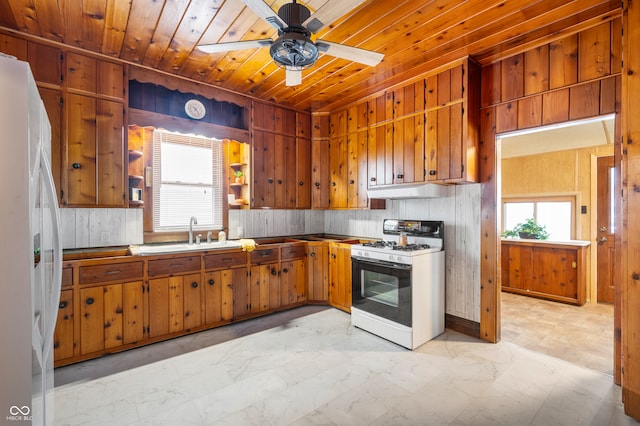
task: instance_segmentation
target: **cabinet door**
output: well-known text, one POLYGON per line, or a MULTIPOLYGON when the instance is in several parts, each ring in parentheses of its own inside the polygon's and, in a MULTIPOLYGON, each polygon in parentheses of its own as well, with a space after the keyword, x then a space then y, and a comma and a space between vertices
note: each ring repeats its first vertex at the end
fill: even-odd
POLYGON ((283 297, 283 304, 284 306, 285 294, 289 305, 304 302, 307 300, 306 267, 306 263, 304 259, 300 259, 298 260, 294 260, 282 262, 281 267, 281 282, 283 297))
POLYGON ((388 124, 370 128, 368 133, 367 150, 368 186, 373 187, 380 185, 392 184, 393 180, 392 158, 393 134, 393 124, 388 124))
POLYGON ((330 246, 330 257, 329 264, 330 276, 329 299, 330 304, 335 307, 350 313, 352 299, 352 291, 351 286, 352 282, 351 253, 351 246, 347 244, 333 243, 330 246))
POLYGON ((124 81, 123 66, 120 64, 97 60, 97 76, 96 93, 117 98, 124 98, 124 94, 123 85, 124 81))
POLYGON ((330 181, 329 142, 326 140, 312 140, 312 180, 313 184, 312 193, 312 208, 325 209, 329 207, 330 195, 330 181))
POLYGON ((68 88, 79 90, 91 93, 96 93, 97 60, 96 59, 70 52, 66 54, 66 83, 68 88))
POLYGON ((34 77, 35 81, 59 85, 62 83, 61 58, 61 50, 56 48, 29 41, 27 44, 27 49, 28 61, 34 77))
POLYGON ((328 243, 308 243, 307 265, 308 293, 308 300, 316 302, 327 302, 329 299, 329 248, 328 243))
POLYGON ((73 290, 63 290, 61 292, 59 305, 57 315, 57 320, 54 335, 54 360, 56 361, 74 356, 74 317, 73 290))
POLYGON ((424 181, 424 161, 425 139, 425 131, 424 126, 425 118, 424 114, 420 114, 402 119, 395 122, 393 136, 394 141, 393 146, 394 153, 393 155, 394 183, 411 183, 424 181))
POLYGON ((201 305, 202 301, 202 288, 200 284, 201 279, 201 275, 199 274, 191 274, 183 277, 184 303, 184 329, 188 330, 202 325, 202 309, 201 305))
POLYGON ((275 170, 275 135, 271 133, 259 131, 254 131, 253 150, 253 166, 252 203, 252 208, 275 207, 275 178, 274 174, 275 170))
POLYGON ((457 179, 461 178, 464 170, 463 165, 463 115, 462 102, 451 106, 427 112, 427 135, 426 139, 427 165, 427 180, 432 181, 439 181, 457 179))
POLYGON ((96 111, 97 151, 97 172, 98 191, 96 203, 102 206, 123 207, 125 202, 124 179, 124 144, 123 140, 124 124, 123 105, 117 102, 98 100, 96 111))
POLYGON ((69 205, 95 205, 96 199, 96 102, 94 98, 78 95, 68 94, 67 99, 67 177, 68 185, 66 198, 69 205))
POLYGON ((278 275, 278 264, 272 264, 256 265, 251 267, 250 280, 250 312, 256 313, 278 308, 280 305, 280 281, 278 275))
POLYGON ((329 154, 330 176, 331 180, 329 194, 329 206, 332 208, 347 208, 347 202, 347 136, 338 136, 330 140, 329 145, 329 154))
POLYGON ((123 343, 125 344, 138 342, 144 339, 144 283, 141 281, 126 283, 122 285, 123 291, 123 343))
POLYGON ((55 187, 57 191, 59 204, 63 206, 62 191, 62 171, 66 165, 66 161, 63 162, 62 131, 62 96, 60 91, 43 88, 39 88, 40 95, 43 101, 51 127, 51 165, 54 183, 55 187))
POLYGON ((249 304, 248 273, 247 268, 237 268, 232 270, 231 281, 226 285, 232 290, 233 298, 232 296, 233 318, 239 318, 245 316, 250 310, 249 304))
POLYGON ((365 130, 354 133, 350 133, 347 140, 348 162, 348 178, 347 201, 347 207, 352 208, 366 208, 368 203, 367 190, 367 146, 368 134, 365 130))
POLYGON ((311 201, 311 180, 312 182, 311 173, 312 168, 311 165, 311 140, 306 138, 297 138, 296 141, 297 159, 296 163, 297 185, 297 195, 296 200, 298 209, 310 209, 312 204, 311 201))
POLYGON ((122 284, 118 284, 80 289, 81 311, 80 327, 81 343, 81 354, 85 354, 122 345, 122 333, 123 327, 122 310, 122 284))
POLYGON ((222 277, 222 271, 214 271, 210 272, 206 272, 204 276, 204 299, 205 303, 204 318, 204 324, 214 324, 222 320, 222 288, 223 284, 222 277))
POLYGON ((296 115, 295 111, 283 108, 275 107, 274 110, 274 130, 276 133, 289 135, 294 136, 296 135, 296 115))
POLYGON ((296 203, 297 188, 296 165, 297 156, 294 137, 287 136, 276 134, 274 138, 275 154, 275 158, 273 162, 273 171, 272 175, 275 180, 275 204, 268 207, 287 209, 296 209, 296 203), (279 159, 276 167, 275 159, 279 159))
POLYGON ((169 334, 169 282, 168 278, 161 278, 149 280, 149 287, 148 291, 149 303, 149 328, 148 330, 150 338, 169 334))

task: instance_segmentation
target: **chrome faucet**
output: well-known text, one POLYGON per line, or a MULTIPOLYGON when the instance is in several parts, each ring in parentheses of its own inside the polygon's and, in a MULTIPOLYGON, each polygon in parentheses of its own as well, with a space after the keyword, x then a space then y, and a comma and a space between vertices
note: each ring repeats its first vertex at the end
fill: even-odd
POLYGON ((189 239, 188 244, 191 245, 193 244, 193 225, 196 224, 197 226, 197 218, 194 216, 193 215, 190 219, 189 228, 189 239))

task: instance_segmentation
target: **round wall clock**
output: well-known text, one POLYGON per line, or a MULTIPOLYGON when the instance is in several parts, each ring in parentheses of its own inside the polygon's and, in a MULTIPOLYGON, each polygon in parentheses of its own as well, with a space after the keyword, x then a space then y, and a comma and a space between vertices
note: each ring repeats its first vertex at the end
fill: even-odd
POLYGON ((185 111, 188 117, 195 119, 201 119, 205 116, 206 112, 206 108, 204 104, 200 101, 196 99, 189 99, 185 104, 185 111))

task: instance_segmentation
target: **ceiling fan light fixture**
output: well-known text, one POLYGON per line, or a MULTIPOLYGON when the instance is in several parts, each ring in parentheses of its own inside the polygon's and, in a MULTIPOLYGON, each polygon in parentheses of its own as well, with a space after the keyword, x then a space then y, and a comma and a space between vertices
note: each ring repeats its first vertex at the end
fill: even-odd
POLYGON ((283 67, 296 67, 305 68, 314 64, 318 57, 318 47, 304 35, 296 32, 287 32, 278 37, 270 47, 270 54, 276 64, 283 67))

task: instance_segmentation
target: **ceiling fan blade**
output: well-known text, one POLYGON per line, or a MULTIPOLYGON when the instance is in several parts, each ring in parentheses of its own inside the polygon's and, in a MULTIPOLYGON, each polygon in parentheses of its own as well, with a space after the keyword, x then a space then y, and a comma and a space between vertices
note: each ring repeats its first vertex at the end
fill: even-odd
POLYGON ((205 52, 210 53, 227 52, 227 51, 247 49, 254 48, 266 47, 270 46, 274 41, 270 39, 261 39, 259 40, 254 40, 242 41, 230 42, 214 44, 210 44, 198 45, 197 48, 205 52))
POLYGON ((277 29, 283 29, 287 27, 287 25, 277 14, 269 5, 262 0, 242 0, 250 9, 260 17, 266 21, 271 25, 277 29))
POLYGON ((288 86, 296 86, 301 84, 302 82, 302 69, 300 68, 292 68, 288 67, 285 69, 286 73, 286 78, 285 85, 288 86))
POLYGON ((375 66, 379 64, 384 57, 384 54, 372 51, 321 40, 317 40, 315 44, 320 52, 323 52, 329 55, 340 58, 356 62, 370 66, 375 66))
POLYGON ((315 33, 317 32, 354 9, 367 0, 329 0, 311 15, 303 24, 310 32, 315 33))

